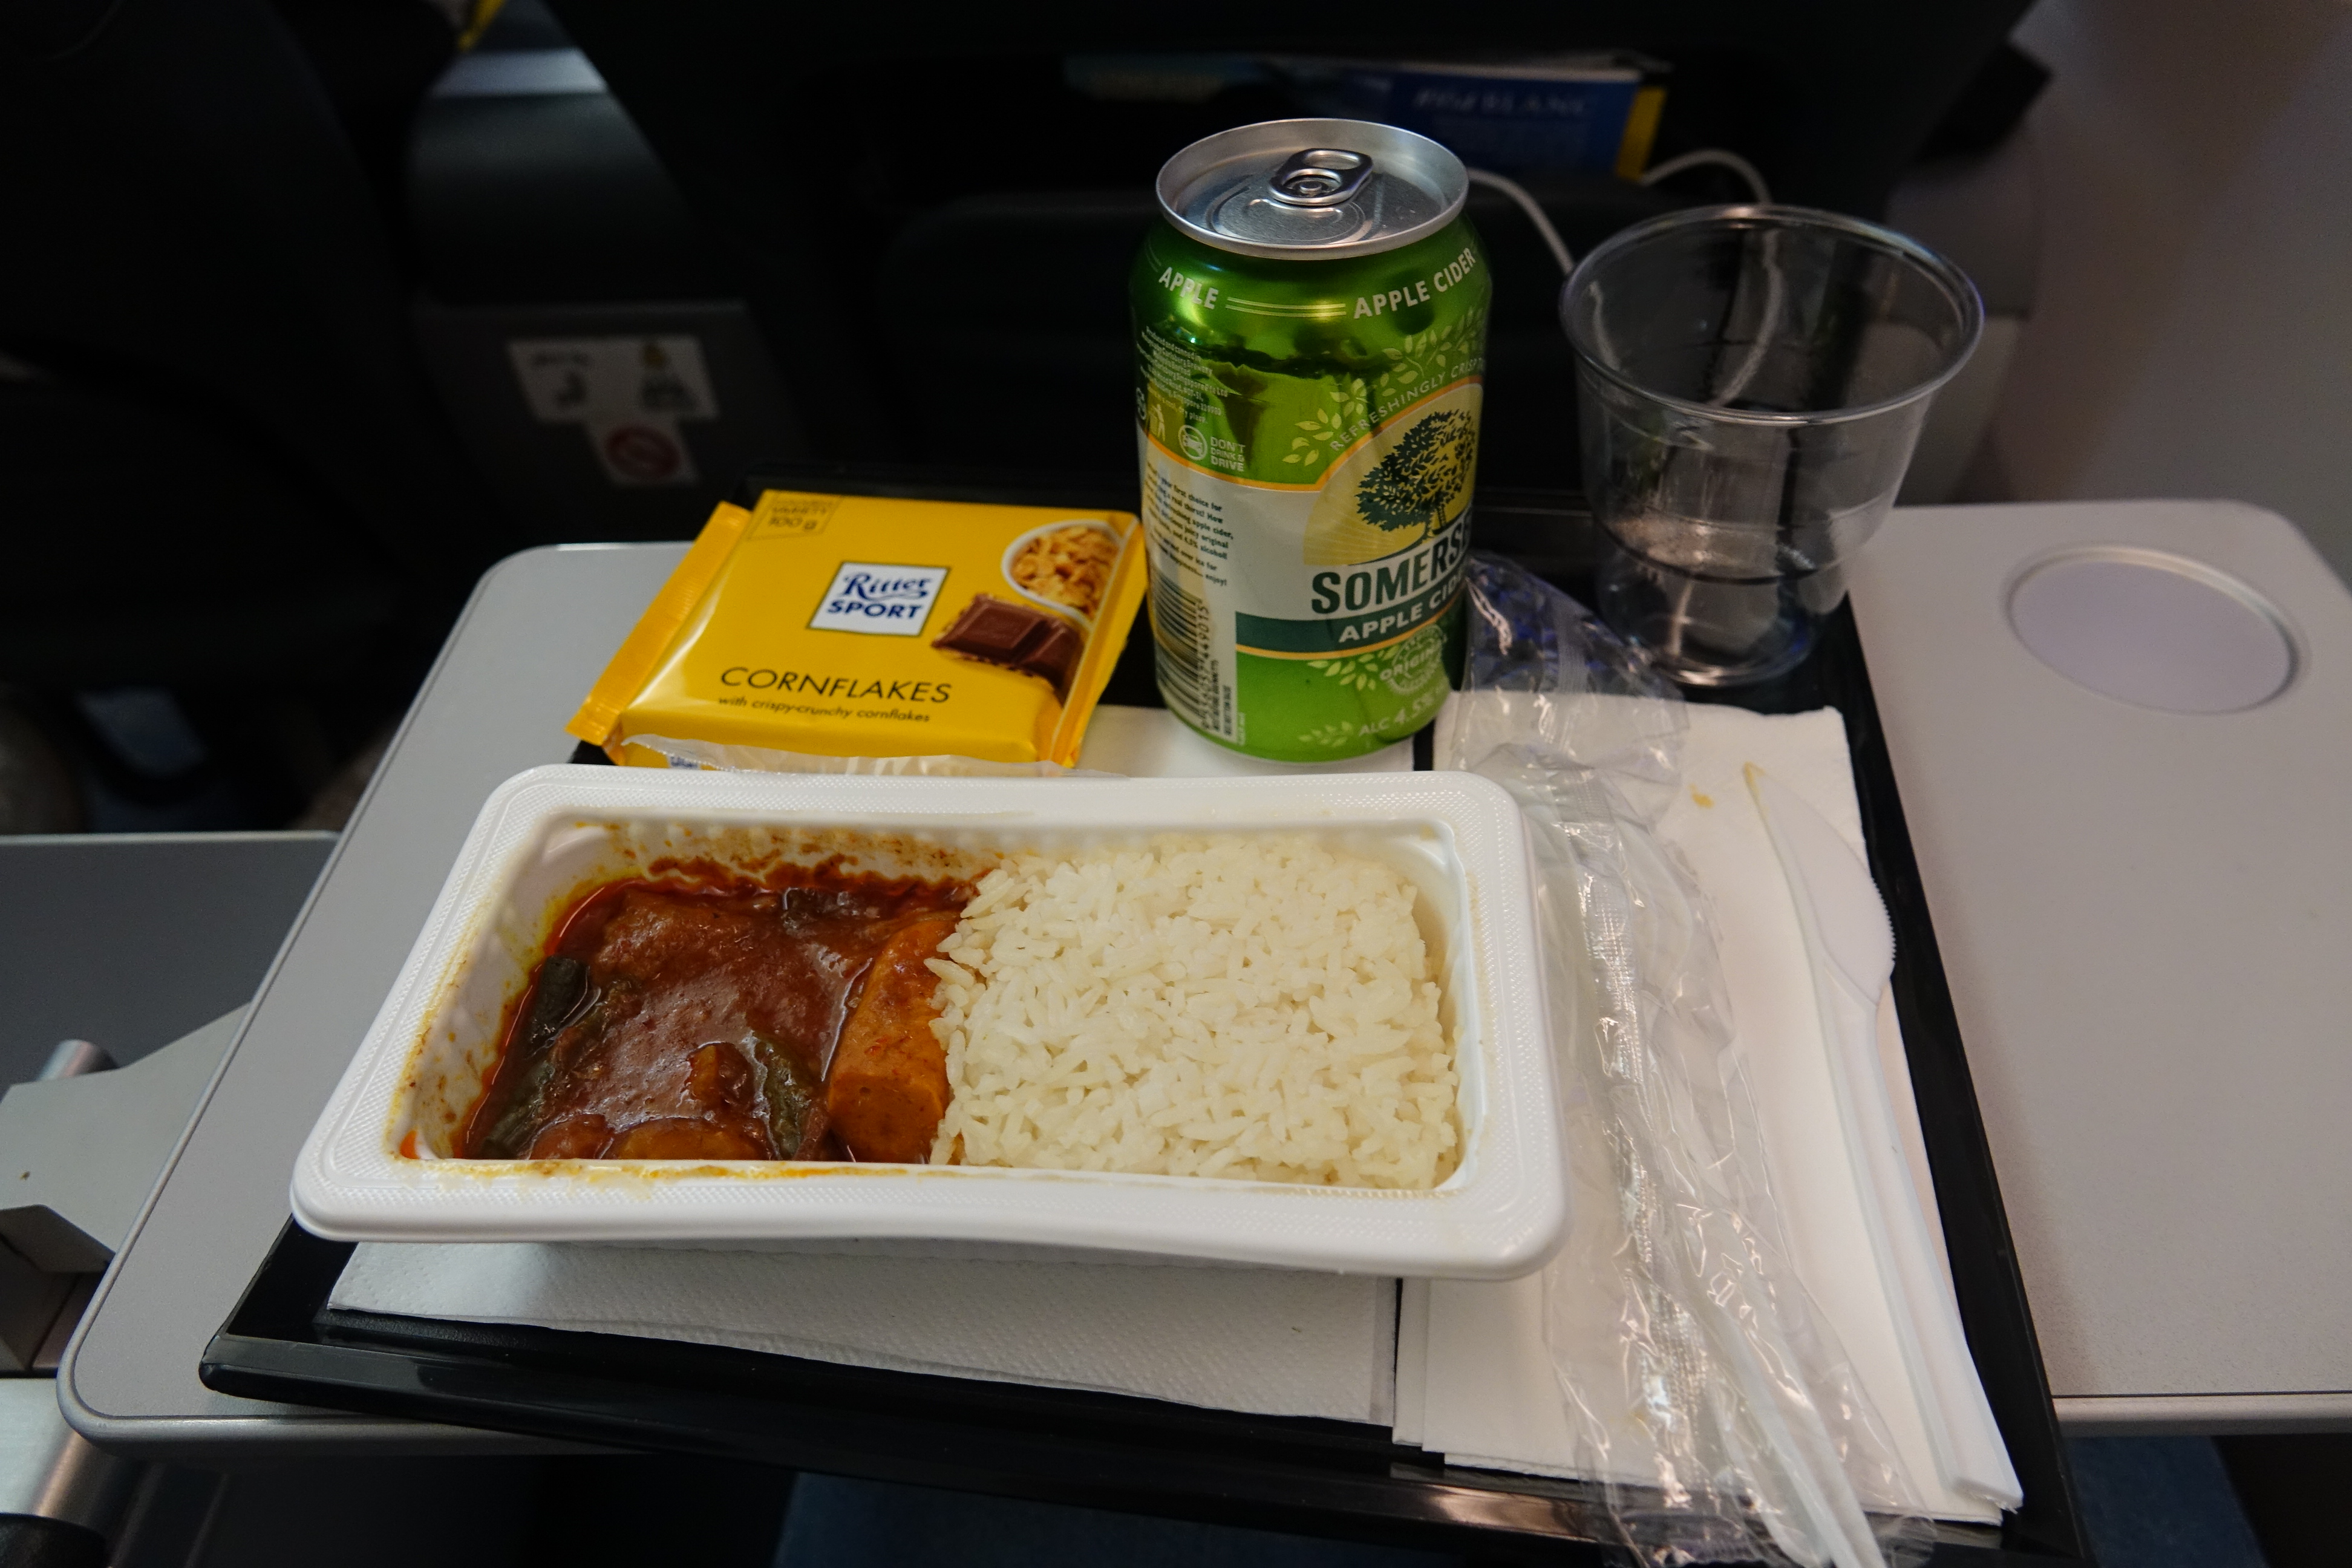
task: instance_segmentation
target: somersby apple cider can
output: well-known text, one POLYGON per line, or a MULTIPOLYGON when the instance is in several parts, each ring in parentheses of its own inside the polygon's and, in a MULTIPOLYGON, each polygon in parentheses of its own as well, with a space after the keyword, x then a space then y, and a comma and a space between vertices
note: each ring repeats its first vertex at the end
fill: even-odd
POLYGON ((1436 142, 1391 127, 1342 120, 1294 120, 1239 128, 1198 142, 1168 161, 1156 184, 1164 220, 1145 241, 1131 274, 1139 436, 1158 682, 1168 707, 1196 731, 1249 755, 1295 762, 1342 761, 1406 738, 1435 716, 1459 634, 1491 293, 1485 258, 1463 208, 1468 184, 1462 163, 1436 142))

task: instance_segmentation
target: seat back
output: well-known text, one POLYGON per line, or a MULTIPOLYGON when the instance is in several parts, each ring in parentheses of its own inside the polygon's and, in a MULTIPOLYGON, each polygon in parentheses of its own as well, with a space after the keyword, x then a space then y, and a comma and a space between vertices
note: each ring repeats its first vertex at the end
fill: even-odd
POLYGON ((230 678, 260 670, 299 682, 389 628, 428 648, 479 570, 511 546, 427 394, 407 330, 405 290, 361 165, 302 52, 264 0, 0 0, 0 205, 12 232, 0 251, 0 341, 13 418, 0 419, 0 509, 9 517, 14 565, 49 586, 0 636, 0 676, 65 684, 230 678))
MULTIPOLYGON (((1279 87, 1241 79, 1195 102, 1109 100, 1075 87, 1065 62, 1075 54, 1335 53, 1330 19, 1311 12, 1201 0, 1175 17, 1156 7, 920 8, 893 22, 867 8, 776 6, 751 0, 551 0, 552 8, 650 141, 742 286, 821 458, 1032 468, 1046 460, 1096 472, 1134 462, 1124 274, 1136 240, 1153 219, 1150 185, 1160 163, 1188 142, 1229 126, 1299 112, 1279 87)), ((1799 12, 1719 0, 1619 1, 1538 8, 1474 0, 1449 7, 1434 38, 1426 5, 1373 0, 1346 8, 1346 53, 1394 59, 1485 50, 1513 58, 1600 47, 1641 49, 1675 66, 1656 154, 1727 144, 1761 164, 1781 198, 1874 216, 1912 152, 2022 11, 2022 0, 1939 0, 1892 8, 1872 0, 1829 0, 1799 12)), ((1559 275, 1514 210, 1479 201, 1472 212, 1496 259, 1496 362, 1481 477, 1559 484, 1574 475, 1572 373, 1552 318, 1559 275)), ((1550 182, 1542 195, 1572 244, 1587 243, 1673 199, 1597 178, 1550 182)))

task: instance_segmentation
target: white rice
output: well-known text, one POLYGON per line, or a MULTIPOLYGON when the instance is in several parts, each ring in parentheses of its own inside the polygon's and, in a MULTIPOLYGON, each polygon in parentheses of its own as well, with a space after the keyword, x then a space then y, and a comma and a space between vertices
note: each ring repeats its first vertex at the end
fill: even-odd
POLYGON ((1331 1185, 1425 1189, 1443 1182, 1459 1162, 1454 1052, 1439 1022, 1439 989, 1412 911, 1415 889, 1391 867, 1296 836, 1229 836, 1059 857, 1024 854, 987 875, 933 967, 951 1097, 931 1158, 940 1163, 1197 1175, 1331 1185))

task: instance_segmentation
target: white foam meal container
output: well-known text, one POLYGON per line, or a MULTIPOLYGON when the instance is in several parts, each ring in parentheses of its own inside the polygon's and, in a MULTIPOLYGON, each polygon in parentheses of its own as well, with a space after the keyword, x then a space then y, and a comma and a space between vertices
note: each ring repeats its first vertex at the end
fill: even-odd
POLYGON ((1106 1252, 1413 1277, 1510 1278, 1540 1267, 1562 1237, 1568 1198, 1522 821, 1506 792, 1478 776, 1444 773, 1124 780, 817 776, 547 766, 509 779, 487 801, 398 979, 299 1157, 291 1190, 294 1215, 308 1230, 336 1240, 549 1241, 1027 1255, 1106 1252), (851 845, 848 869, 931 876, 973 874, 1003 852, 1139 842, 1168 833, 1307 833, 1391 865, 1412 881, 1457 1049, 1464 1158, 1447 1181, 1425 1193, 1307 1186, 1244 1180, 980 1167, 798 1163, 468 1160, 446 1157, 496 1057, 504 1014, 526 986, 557 916, 588 887, 648 872, 662 857, 817 861, 851 845))

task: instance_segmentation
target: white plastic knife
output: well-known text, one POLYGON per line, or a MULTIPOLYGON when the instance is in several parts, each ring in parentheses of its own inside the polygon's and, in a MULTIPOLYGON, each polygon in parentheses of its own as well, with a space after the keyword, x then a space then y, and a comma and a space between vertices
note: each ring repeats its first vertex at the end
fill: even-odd
POLYGON ((1892 974, 1895 952, 1891 923, 1868 870, 1851 847, 1813 806, 1751 763, 1745 773, 1789 882, 1812 964, 1815 994, 1850 1158, 1906 1361, 1945 1485, 2011 1509, 2021 1502, 2021 1489, 1985 1397, 1951 1294, 1939 1269, 1926 1213, 1900 1142, 1875 1034, 1879 1000, 1892 974))

